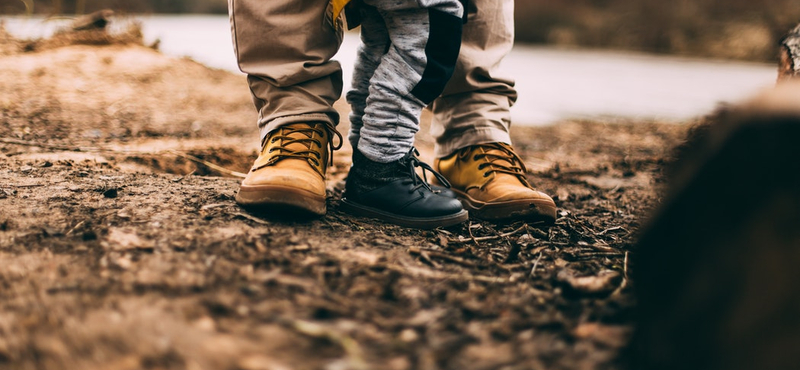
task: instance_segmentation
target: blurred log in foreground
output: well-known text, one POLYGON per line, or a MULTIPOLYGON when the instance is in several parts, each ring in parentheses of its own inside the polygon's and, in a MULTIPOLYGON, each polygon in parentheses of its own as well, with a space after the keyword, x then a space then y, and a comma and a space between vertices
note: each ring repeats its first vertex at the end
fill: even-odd
POLYGON ((748 103, 719 113, 712 124, 696 129, 678 155, 667 198, 641 235, 633 264, 640 312, 637 331, 631 343, 635 369, 701 369, 705 370, 796 369, 800 361, 800 204, 800 81, 789 81, 748 103))
POLYGON ((800 25, 791 30, 780 42, 780 47, 778 81, 783 81, 800 76, 800 25))

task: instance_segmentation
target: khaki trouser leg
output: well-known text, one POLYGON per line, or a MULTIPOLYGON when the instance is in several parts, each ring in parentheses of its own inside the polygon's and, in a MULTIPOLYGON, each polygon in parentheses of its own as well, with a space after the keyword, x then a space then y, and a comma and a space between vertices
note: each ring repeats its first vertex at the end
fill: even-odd
POLYGON ((468 22, 464 25, 461 51, 455 73, 442 95, 430 106, 434 114, 431 133, 436 140, 435 156, 439 158, 444 157, 461 148, 472 145, 493 142, 511 143, 509 132, 511 122, 509 109, 517 97, 513 79, 500 75, 498 68, 500 61, 511 51, 514 39, 514 0, 471 0, 468 9, 468 22))
POLYGON ((325 21, 325 13, 329 2, 318 0, 229 0, 229 6, 234 46, 240 69, 248 75, 248 81, 255 105, 259 113, 259 125, 262 141, 270 131, 286 124, 301 122, 327 122, 334 125, 338 123, 339 115, 332 105, 340 97, 342 89, 342 76, 340 63, 330 60, 341 44, 342 34, 325 21))

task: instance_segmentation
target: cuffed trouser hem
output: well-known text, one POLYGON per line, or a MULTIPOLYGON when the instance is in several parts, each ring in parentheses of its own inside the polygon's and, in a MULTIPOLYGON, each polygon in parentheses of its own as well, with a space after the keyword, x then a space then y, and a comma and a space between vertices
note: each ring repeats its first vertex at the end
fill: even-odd
POLYGON ((260 139, 262 143, 269 133, 282 126, 290 124, 299 123, 321 122, 330 124, 333 127, 336 123, 329 115, 321 113, 313 113, 309 114, 302 114, 279 117, 263 123, 259 122, 260 132, 260 139))
POLYGON ((450 141, 444 145, 437 145, 434 154, 436 158, 443 158, 453 153, 458 150, 469 146, 482 144, 495 143, 497 142, 504 143, 511 145, 510 135, 505 131, 489 128, 485 128, 481 129, 477 129, 464 131, 463 135, 455 139, 450 141))
POLYGON ((511 144, 510 129, 511 121, 509 109, 512 101, 506 96, 493 93, 480 93, 472 92, 442 97, 433 102, 434 123, 431 127, 431 134, 436 140, 434 153, 437 158, 443 158, 462 148, 469 146, 494 142, 499 142, 511 144))
POLYGON ((269 132, 283 125, 300 122, 323 122, 338 123, 339 114, 333 107, 334 102, 340 98, 342 89, 342 75, 340 63, 330 60, 338 50, 341 43, 342 30, 334 27, 338 19, 330 23, 329 11, 336 10, 327 1, 315 0, 229 0, 229 7, 233 45, 240 69, 248 75, 248 82, 255 107, 259 114, 258 125, 262 140, 269 132))

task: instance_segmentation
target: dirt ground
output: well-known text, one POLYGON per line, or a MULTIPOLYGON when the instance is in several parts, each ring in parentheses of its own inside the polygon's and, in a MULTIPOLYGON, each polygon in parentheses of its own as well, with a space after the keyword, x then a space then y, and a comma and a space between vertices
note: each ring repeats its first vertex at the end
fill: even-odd
MULTIPOLYGON (((239 181, 235 173, 247 171, 258 149, 255 115, 244 77, 205 67, 190 60, 170 58, 142 45, 136 37, 115 39, 88 35, 38 43, 22 42, 0 31, 0 369, 272 369, 620 369, 620 352, 631 334, 635 305, 627 260, 641 223, 658 203, 661 168, 671 149, 684 135, 688 126, 640 122, 565 122, 549 127, 514 127, 515 146, 528 165, 530 181, 555 197, 560 210, 555 226, 517 223, 499 225, 476 220, 455 229, 419 232, 341 213, 337 200, 350 162, 348 146, 337 152, 329 181, 329 212, 320 219, 301 220, 244 211, 233 200, 239 181)), ((430 158, 432 143, 424 127, 417 141, 425 157, 430 158)))

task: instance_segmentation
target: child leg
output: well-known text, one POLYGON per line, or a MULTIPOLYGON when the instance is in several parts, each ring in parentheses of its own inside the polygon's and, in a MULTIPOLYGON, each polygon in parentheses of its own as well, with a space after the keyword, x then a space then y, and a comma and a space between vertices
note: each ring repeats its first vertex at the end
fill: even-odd
POLYGON ((361 29, 361 42, 358 48, 355 66, 351 85, 352 89, 346 93, 346 98, 351 107, 351 112, 349 116, 350 124, 349 140, 353 148, 357 148, 363 121, 364 112, 366 107, 370 81, 385 54, 390 43, 389 34, 384 21, 376 8, 362 4, 357 10, 359 12, 361 29))
MULTIPOLYGON (((351 141, 358 142, 358 149, 367 157, 377 162, 386 163, 398 160, 408 153, 413 144, 414 135, 418 130, 421 109, 439 96, 453 73, 460 46, 463 8, 458 0, 363 0, 368 5, 374 7, 383 19, 390 41, 384 50, 376 51, 381 53, 380 62, 370 78, 361 130, 351 132, 351 141)), ((362 33, 371 31, 363 28, 362 33)))
POLYGON ((452 74, 460 45, 461 7, 457 0, 364 0, 368 7, 362 11, 362 45, 359 51, 359 65, 354 76, 353 90, 348 95, 348 101, 353 105, 350 139, 354 146, 353 161, 342 202, 343 207, 352 213, 377 218, 404 226, 419 228, 431 228, 454 225, 466 221, 468 216, 457 200, 437 193, 422 179, 417 176, 415 167, 431 170, 430 166, 419 161, 413 148, 414 135, 417 131, 421 109, 439 95, 452 74))

